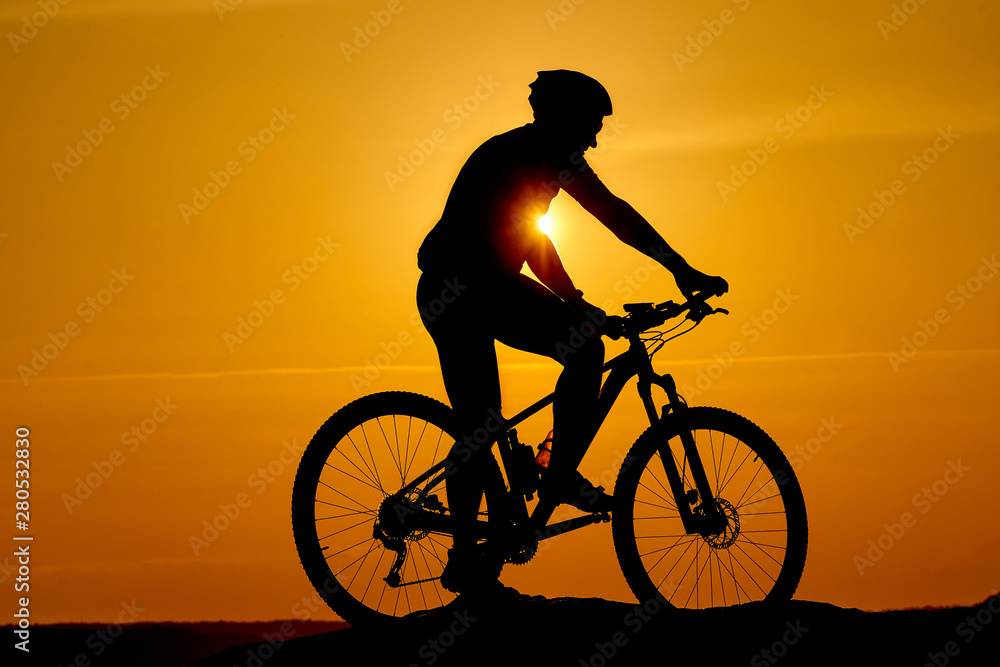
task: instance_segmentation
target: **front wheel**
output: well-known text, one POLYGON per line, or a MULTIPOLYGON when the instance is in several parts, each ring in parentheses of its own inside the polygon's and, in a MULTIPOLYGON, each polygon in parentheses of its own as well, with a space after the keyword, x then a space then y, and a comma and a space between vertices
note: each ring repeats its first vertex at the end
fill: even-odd
POLYGON ((764 431, 742 416, 718 408, 694 407, 685 412, 718 509, 725 517, 725 528, 718 534, 687 533, 665 473, 661 452, 673 457, 687 493, 696 487, 679 433, 680 419, 670 418, 646 431, 633 445, 619 473, 615 490, 616 507, 613 517, 613 541, 626 581, 639 600, 659 599, 674 607, 693 609, 732 605, 755 601, 788 601, 794 593, 804 568, 808 537, 805 505, 799 484, 784 454, 764 431))

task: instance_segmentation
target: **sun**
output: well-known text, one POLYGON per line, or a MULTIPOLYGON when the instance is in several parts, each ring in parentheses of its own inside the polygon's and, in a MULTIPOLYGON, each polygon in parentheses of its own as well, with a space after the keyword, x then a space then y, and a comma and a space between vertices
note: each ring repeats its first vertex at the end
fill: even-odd
POLYGON ((544 214, 539 218, 537 222, 539 227, 541 231, 547 235, 549 235, 551 231, 552 227, 552 221, 548 214, 544 214))

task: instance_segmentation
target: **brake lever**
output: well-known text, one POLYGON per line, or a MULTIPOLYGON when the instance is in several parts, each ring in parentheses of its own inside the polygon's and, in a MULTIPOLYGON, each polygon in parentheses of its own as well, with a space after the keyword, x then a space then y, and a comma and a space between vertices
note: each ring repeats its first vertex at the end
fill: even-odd
POLYGON ((702 303, 698 309, 690 309, 685 319, 690 320, 698 324, 706 317, 709 315, 718 313, 729 314, 728 310, 720 308, 716 309, 711 308, 706 304, 702 303))

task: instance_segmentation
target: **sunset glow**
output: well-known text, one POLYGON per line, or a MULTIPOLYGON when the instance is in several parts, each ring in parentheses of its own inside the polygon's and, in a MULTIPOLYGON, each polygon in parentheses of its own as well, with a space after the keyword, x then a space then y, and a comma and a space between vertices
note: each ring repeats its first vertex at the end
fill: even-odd
MULTIPOLYGON (((15 428, 31 430, 32 622, 113 622, 125 601, 144 608, 138 622, 336 617, 326 606, 308 610, 314 592, 298 561, 288 510, 301 451, 330 415, 364 394, 410 391, 447 401, 436 350, 416 311, 417 248, 439 217, 464 161, 487 139, 532 121, 528 85, 542 69, 573 68, 602 81, 615 104, 586 160, 609 189, 641 213, 694 268, 729 280, 730 292, 714 304, 729 310, 668 344, 656 358, 657 371, 672 374, 688 403, 737 411, 764 429, 788 456, 801 482, 809 519, 809 554, 796 598, 865 609, 971 604, 987 598, 1000 580, 1000 521, 992 510, 1000 465, 996 383, 1000 373, 1000 226, 997 213, 1000 143, 1000 2, 917 3, 901 20, 890 2, 793 3, 720 0, 589 2, 514 0, 505 3, 127 0, 49 3, 59 11, 31 30, 39 2, 16 0, 0 8, 6 52, 2 54, 0 274, 4 283, 0 394, 9 459, 3 476, 12 535, 15 428)), ((566 269, 587 300, 619 316, 625 303, 682 300, 670 272, 622 242, 564 191, 537 223, 554 240, 566 269)), ((501 581, 527 594, 631 600, 606 523, 551 540, 528 565, 505 567, 501 581)), ((613 491, 620 463, 650 422, 629 385, 579 469, 589 479, 613 491)), ((551 391, 561 368, 550 359, 498 345, 505 414, 515 414, 551 391)), ((536 447, 553 427, 546 409, 517 428, 522 441, 536 447)), ((0 578, 11 591, 16 558, 0 557, 0 578)), ((623 341, 605 341, 608 357, 625 350, 623 341)))

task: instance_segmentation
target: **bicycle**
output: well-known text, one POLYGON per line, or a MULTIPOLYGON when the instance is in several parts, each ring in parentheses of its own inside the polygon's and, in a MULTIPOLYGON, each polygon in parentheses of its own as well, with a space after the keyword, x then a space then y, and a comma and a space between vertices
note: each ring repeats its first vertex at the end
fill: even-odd
MULTIPOLYGON (((655 373, 651 359, 667 342, 696 328, 708 315, 729 312, 708 306, 704 292, 681 304, 626 303, 624 317, 614 318, 629 350, 605 362, 595 433, 629 380, 638 376, 637 389, 650 425, 632 445, 617 475, 612 512, 577 516, 549 525, 555 506, 541 499, 528 511, 540 481, 532 447, 518 442, 515 426, 552 403, 552 393, 510 419, 485 426, 478 439, 500 453, 499 462, 490 451, 478 517, 469 529, 505 563, 525 563, 535 554, 539 541, 596 523, 611 521, 613 541, 626 582, 640 602, 656 598, 667 607, 699 608, 755 601, 782 602, 791 599, 804 569, 808 538, 805 504, 800 486, 784 454, 766 433, 747 418, 715 407, 689 407, 678 394, 673 377, 655 373), (668 401, 659 412, 652 394, 653 384, 665 391, 668 401), (669 330, 657 329, 682 314, 685 318, 669 330), (670 334, 690 320, 694 324, 676 334, 670 334)), ((292 502, 293 533, 300 559, 313 586, 333 610, 353 624, 395 619, 414 612, 432 613, 454 604, 456 596, 439 586, 455 524, 444 501, 445 482, 453 464, 446 456, 458 437, 451 408, 429 397, 403 392, 385 392, 361 397, 339 410, 320 428, 305 451, 296 474, 292 502)))

